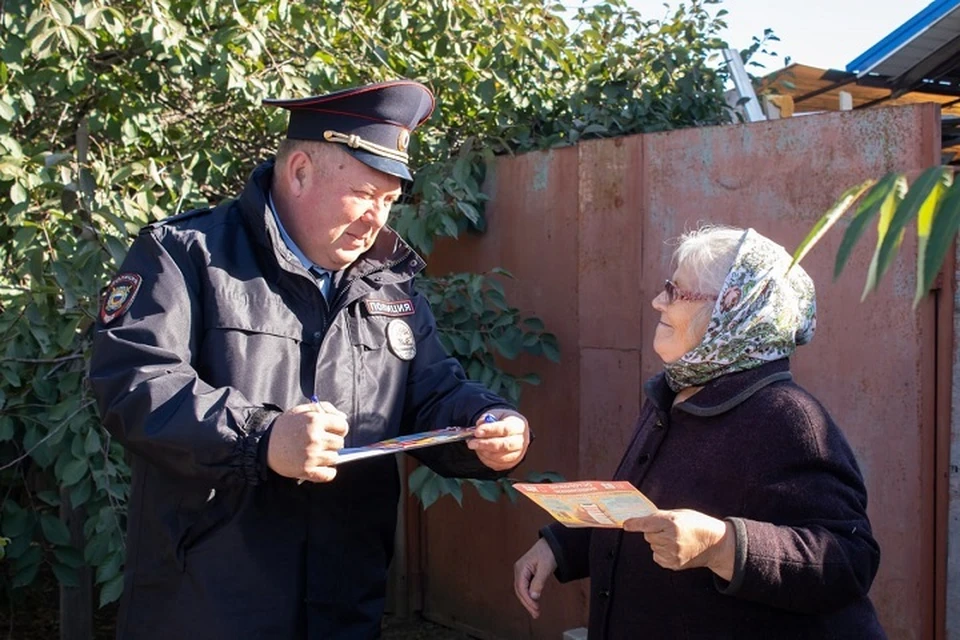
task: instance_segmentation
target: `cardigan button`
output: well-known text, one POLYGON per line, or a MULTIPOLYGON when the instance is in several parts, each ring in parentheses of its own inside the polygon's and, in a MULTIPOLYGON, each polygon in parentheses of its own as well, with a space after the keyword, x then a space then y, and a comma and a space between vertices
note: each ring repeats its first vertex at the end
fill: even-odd
POLYGON ((659 419, 655 421, 654 428, 655 429, 663 429, 663 425, 662 421, 659 419))
POLYGON ((649 461, 650 457, 649 454, 643 454, 639 456, 637 460, 637 464, 640 465, 644 464, 649 461))
POLYGON ((603 599, 606 599, 610 597, 610 590, 604 589, 603 589, 599 591, 599 597, 603 599))

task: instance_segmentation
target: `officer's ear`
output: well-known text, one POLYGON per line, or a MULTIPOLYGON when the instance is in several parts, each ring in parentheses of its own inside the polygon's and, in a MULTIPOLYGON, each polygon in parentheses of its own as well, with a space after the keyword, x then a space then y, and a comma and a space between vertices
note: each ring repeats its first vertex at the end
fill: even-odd
POLYGON ((282 174, 286 189, 294 196, 300 196, 307 187, 310 177, 310 166, 311 160, 309 155, 305 152, 301 150, 296 150, 289 154, 285 160, 282 174))

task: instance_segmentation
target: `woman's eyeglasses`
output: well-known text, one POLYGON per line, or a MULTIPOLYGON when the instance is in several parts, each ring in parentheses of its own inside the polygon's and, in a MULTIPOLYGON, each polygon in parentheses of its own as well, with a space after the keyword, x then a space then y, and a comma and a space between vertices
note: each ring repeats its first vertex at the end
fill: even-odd
POLYGON ((668 279, 664 283, 664 291, 667 297, 668 304, 673 304, 676 300, 687 301, 716 300, 719 296, 689 291, 678 288, 675 283, 668 279))

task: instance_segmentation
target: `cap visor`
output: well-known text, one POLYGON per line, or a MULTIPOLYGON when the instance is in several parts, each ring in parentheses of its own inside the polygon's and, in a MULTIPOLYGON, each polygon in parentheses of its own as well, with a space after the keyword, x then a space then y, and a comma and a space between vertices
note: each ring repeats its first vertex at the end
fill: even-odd
POLYGON ((342 144, 343 150, 355 157, 359 161, 374 169, 390 175, 398 177, 404 180, 411 181, 413 178, 407 166, 401 162, 380 156, 358 149, 352 149, 342 144))

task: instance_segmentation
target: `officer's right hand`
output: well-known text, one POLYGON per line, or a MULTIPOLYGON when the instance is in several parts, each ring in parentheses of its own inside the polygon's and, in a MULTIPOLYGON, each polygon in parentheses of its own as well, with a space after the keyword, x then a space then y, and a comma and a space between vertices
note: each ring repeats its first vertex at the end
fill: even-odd
POLYGON ((336 475, 337 450, 344 448, 344 437, 348 431, 347 416, 326 402, 297 405, 283 413, 274 420, 268 442, 267 464, 273 471, 282 476, 315 482, 330 482, 336 475))

